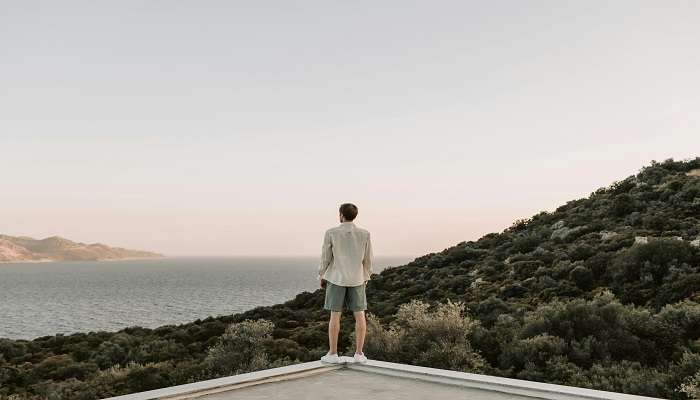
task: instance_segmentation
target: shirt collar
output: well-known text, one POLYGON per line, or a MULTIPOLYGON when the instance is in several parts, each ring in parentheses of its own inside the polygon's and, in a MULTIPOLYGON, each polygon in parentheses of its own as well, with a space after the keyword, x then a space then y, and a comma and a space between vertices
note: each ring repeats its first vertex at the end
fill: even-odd
POLYGON ((340 226, 355 226, 354 222, 352 221, 344 221, 346 222, 342 222, 341 221, 340 226))

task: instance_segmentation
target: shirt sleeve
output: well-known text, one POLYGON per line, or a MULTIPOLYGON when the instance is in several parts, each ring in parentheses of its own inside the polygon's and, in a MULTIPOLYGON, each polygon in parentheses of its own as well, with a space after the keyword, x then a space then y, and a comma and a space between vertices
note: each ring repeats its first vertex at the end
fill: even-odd
POLYGON ((321 253, 321 258, 318 270, 318 275, 317 279, 321 280, 326 271, 332 262, 333 258, 332 245, 330 234, 327 230, 324 237, 321 253))
POLYGON ((365 251, 362 263, 363 267, 364 279, 366 281, 370 280, 370 278, 373 273, 373 253, 370 235, 368 233, 367 243, 365 247, 365 251))

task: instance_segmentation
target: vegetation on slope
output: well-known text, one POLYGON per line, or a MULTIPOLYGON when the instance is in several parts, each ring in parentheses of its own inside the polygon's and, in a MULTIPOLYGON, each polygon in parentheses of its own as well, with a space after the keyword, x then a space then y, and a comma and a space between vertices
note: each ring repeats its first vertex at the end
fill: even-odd
MULTIPOLYGON (((367 285, 371 316, 367 347, 368 356, 384 360, 675 399, 696 396, 700 366, 700 187, 700 158, 687 161, 654 162, 635 175, 600 189, 587 198, 571 201, 552 212, 542 212, 503 231, 420 257, 405 266, 386 269, 367 285)), ((321 289, 312 293, 304 292, 285 304, 257 308, 240 314, 151 329, 131 328, 115 333, 104 332, 44 337, 32 341, 0 340, 0 397, 15 394, 17 399, 91 399, 151 389, 295 362, 316 360, 325 352, 327 328, 321 289)), ((350 352, 352 323, 342 325, 341 342, 350 352)))

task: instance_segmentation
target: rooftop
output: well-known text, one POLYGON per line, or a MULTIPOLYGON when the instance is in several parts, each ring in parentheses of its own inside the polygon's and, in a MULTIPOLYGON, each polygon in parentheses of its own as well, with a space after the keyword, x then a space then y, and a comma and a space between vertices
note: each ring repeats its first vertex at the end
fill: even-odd
POLYGON ((343 357, 345 363, 335 365, 318 362, 309 362, 222 378, 110 398, 110 400, 152 400, 159 399, 178 400, 193 399, 206 400, 267 399, 290 400, 342 399, 347 400, 359 398, 376 400, 403 399, 422 399, 441 400, 445 399, 516 400, 531 398, 562 400, 596 399, 603 400, 648 400, 654 398, 528 381, 369 360, 366 364, 352 363, 352 359, 343 357))

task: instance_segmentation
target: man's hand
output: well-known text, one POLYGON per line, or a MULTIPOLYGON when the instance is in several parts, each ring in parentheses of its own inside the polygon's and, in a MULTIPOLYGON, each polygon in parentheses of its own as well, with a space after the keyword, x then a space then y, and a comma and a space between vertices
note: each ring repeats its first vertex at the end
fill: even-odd
POLYGON ((326 288, 326 281, 325 279, 321 279, 320 282, 320 287, 324 289, 326 288))

